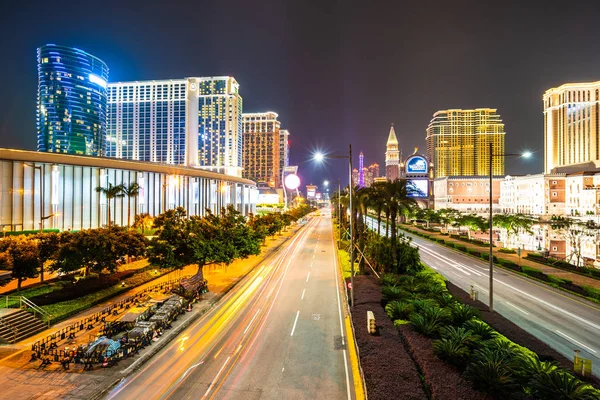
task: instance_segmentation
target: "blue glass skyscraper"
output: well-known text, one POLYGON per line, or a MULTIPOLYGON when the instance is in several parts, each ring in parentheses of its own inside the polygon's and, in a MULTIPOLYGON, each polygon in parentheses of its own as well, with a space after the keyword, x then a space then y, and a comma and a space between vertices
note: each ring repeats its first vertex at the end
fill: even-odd
POLYGON ((101 156, 105 155, 105 148, 107 101, 107 85, 109 69, 103 61, 92 55, 76 48, 48 44, 37 49, 38 75, 37 128, 38 139, 37 144, 38 151, 78 154, 101 156))

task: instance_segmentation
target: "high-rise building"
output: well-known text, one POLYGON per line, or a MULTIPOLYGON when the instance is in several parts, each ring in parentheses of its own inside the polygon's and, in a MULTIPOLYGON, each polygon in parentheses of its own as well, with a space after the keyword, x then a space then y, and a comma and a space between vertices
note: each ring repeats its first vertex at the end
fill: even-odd
POLYGON ((362 151, 360 151, 359 156, 359 167, 358 186, 361 187, 365 187, 365 183, 364 170, 365 170, 364 165, 364 156, 362 151))
POLYGON ((37 49, 38 81, 37 116, 37 151, 101 156, 105 155, 106 116, 107 108, 107 94, 106 90, 109 70, 106 64, 98 58, 79 49, 51 44, 47 44, 37 49))
MULTIPOLYGON (((427 129, 427 157, 433 164, 434 178, 449 176, 476 176, 489 175, 489 147, 491 142, 493 154, 504 154, 505 130, 500 115, 496 113, 496 109, 481 108, 472 110, 452 109, 439 111, 435 113, 427 129)), ((493 175, 498 176, 504 175, 504 157, 493 157, 492 171, 493 175)))
POLYGON ((233 77, 201 77, 155 81, 127 82, 112 83, 108 85, 108 103, 109 109, 107 139, 108 143, 107 156, 144 161, 150 161, 199 167, 236 176, 241 176, 242 144, 241 122, 242 114, 242 99, 239 93, 239 86, 233 77))
POLYGON ((600 110, 598 105, 600 100, 600 81, 589 83, 579 83, 567 84, 547 90, 543 96, 544 113, 545 149, 544 170, 546 174, 551 173, 554 168, 569 167, 565 172, 573 172, 600 168, 600 110))
POLYGON ((386 176, 387 180, 392 181, 398 179, 400 176, 399 170, 400 166, 400 155, 398 141, 392 124, 389 134, 388 139, 386 146, 386 151, 385 155, 386 161, 386 176))
POLYGON ((265 182, 271 187, 281 187, 282 171, 289 163, 288 139, 289 133, 286 129, 281 131, 277 113, 269 111, 260 113, 244 113, 242 117, 243 147, 242 158, 243 172, 242 170, 242 177, 253 180, 257 182, 265 182))

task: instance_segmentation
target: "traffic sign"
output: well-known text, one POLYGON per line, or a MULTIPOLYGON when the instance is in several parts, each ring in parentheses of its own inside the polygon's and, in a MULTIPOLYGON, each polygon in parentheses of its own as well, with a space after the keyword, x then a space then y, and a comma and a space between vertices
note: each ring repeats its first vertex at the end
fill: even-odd
POLYGON ((349 282, 347 284, 348 289, 352 289, 352 284, 353 283, 349 282))

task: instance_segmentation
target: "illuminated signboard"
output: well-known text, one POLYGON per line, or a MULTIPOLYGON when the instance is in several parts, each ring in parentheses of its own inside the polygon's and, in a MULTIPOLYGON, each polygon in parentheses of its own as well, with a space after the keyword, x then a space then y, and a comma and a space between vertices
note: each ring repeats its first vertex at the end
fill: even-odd
POLYGON ((409 197, 422 198, 427 198, 429 195, 428 190, 429 192, 429 181, 426 179, 415 179, 413 180, 409 180, 408 182, 413 185, 412 186, 415 192, 409 195, 409 197))
POLYGON ((426 174, 428 171, 428 165, 427 161, 424 157, 420 156, 416 156, 409 158, 406 164, 406 174, 426 174))

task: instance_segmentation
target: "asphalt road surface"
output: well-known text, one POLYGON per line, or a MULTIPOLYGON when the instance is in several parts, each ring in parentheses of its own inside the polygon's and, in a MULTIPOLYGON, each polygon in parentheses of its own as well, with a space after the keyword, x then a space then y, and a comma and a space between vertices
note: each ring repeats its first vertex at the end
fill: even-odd
MULTIPOLYGON (((600 377, 600 307, 596 304, 510 272, 500 268, 494 268, 494 309, 502 315, 549 345, 570 359, 573 359, 575 349, 580 350, 580 356, 593 361, 593 374, 600 377)), ((471 285, 479 292, 479 299, 487 305, 489 298, 489 262, 480 261, 423 238, 403 232, 407 236, 412 238, 412 243, 419 248, 422 261, 440 273, 454 284, 469 292, 471 285)), ((370 217, 368 222, 371 227, 376 226, 376 220, 370 217)))
POLYGON ((299 233, 246 277, 209 313, 192 325, 148 362, 108 393, 107 399, 354 399, 354 390, 352 372, 346 348, 338 273, 336 266, 330 217, 312 218, 299 233))

